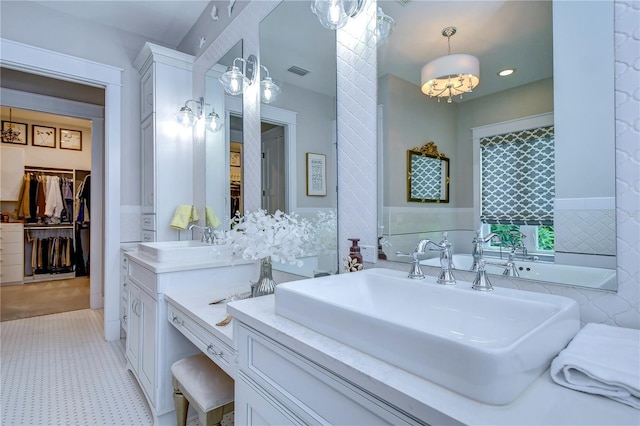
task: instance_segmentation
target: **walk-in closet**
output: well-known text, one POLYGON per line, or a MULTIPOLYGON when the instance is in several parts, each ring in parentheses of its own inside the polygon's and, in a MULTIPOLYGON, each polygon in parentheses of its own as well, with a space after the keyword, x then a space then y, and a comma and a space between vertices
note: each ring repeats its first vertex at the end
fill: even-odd
POLYGON ((2 106, 2 127, 0 197, 1 224, 0 281, 2 288, 0 292, 2 321, 85 308, 89 307, 90 299, 89 277, 90 273, 91 187, 91 121, 87 120, 2 106))

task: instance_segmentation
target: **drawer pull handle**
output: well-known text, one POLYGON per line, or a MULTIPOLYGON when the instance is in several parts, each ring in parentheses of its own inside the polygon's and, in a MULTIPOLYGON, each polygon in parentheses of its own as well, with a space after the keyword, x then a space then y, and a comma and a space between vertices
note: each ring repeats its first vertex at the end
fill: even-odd
POLYGON ((215 351, 213 348, 213 344, 209 344, 207 348, 207 352, 208 352, 215 356, 221 357, 223 354, 223 352, 221 351, 215 351))
POLYGON ((184 326, 184 322, 183 321, 179 319, 179 317, 174 315, 172 319, 172 322, 177 325, 184 326))

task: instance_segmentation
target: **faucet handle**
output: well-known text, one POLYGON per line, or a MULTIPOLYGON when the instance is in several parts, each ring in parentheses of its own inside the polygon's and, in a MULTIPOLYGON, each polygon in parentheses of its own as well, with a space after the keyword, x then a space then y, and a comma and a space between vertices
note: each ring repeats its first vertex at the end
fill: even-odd
POLYGON ((416 279, 422 279, 426 277, 421 269, 418 257, 418 252, 416 251, 410 254, 397 251, 395 256, 402 257, 412 257, 413 261, 412 261, 410 270, 407 278, 416 279))

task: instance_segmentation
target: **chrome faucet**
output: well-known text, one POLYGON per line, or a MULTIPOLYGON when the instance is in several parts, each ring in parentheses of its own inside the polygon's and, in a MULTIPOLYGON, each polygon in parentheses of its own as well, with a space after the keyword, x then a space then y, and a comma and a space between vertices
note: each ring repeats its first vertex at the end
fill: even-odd
POLYGON ((476 235, 472 241, 473 247, 472 255, 474 260, 470 269, 472 271, 477 271, 479 266, 479 262, 483 257, 483 245, 488 242, 493 241, 499 243, 501 242, 499 235, 491 233, 484 237, 484 238, 480 236, 480 230, 476 230, 476 235))
POLYGON ((428 239, 423 239, 418 242, 415 251, 419 254, 424 254, 428 251, 440 251, 440 256, 441 272, 437 281, 440 284, 455 284, 456 282, 452 271, 453 267, 452 250, 452 244, 448 241, 446 231, 443 234, 443 239, 440 243, 436 243, 428 239))
POLYGON ((201 242, 204 242, 210 244, 214 244, 215 242, 215 238, 213 232, 213 228, 210 226, 201 226, 193 224, 191 224, 188 229, 188 230, 192 230, 194 228, 202 229, 203 231, 201 242))

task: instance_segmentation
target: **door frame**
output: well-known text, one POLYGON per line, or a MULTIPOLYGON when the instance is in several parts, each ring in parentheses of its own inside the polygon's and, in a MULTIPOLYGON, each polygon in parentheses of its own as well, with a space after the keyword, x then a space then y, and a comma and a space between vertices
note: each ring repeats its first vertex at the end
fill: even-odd
MULTIPOLYGON (((119 299, 120 273, 120 206, 121 178, 120 157, 122 69, 77 57, 5 39, 0 37, 0 66, 24 72, 101 88, 105 90, 104 116, 102 120, 104 131, 104 142, 101 149, 92 150, 92 192, 92 211, 91 242, 90 251, 92 255, 91 276, 91 309, 104 307, 104 335, 107 342, 120 339, 119 299), (102 288, 104 288, 104 304, 100 303, 102 288)), ((92 133, 102 135, 102 129, 96 126, 98 118, 93 118, 92 133)))

